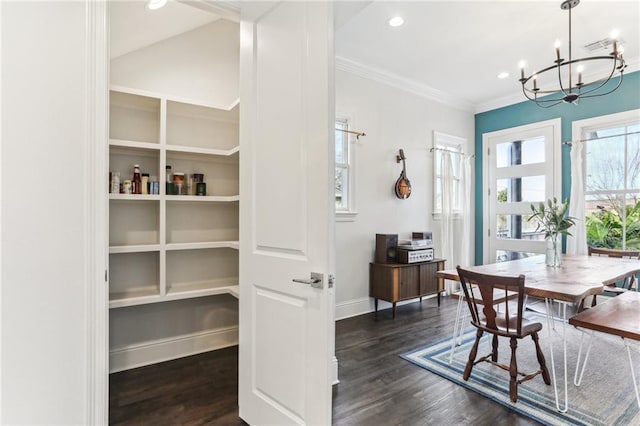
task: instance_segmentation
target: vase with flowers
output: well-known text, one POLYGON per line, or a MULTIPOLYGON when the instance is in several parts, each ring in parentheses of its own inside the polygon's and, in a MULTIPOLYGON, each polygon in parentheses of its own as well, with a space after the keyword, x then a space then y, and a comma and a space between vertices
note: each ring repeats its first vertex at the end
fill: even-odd
POLYGON ((575 219, 567 214, 569 202, 568 198, 563 203, 559 203, 556 197, 547 200, 547 203, 540 202, 538 207, 531 203, 532 214, 528 219, 528 221, 537 219, 537 226, 536 231, 542 230, 547 241, 546 260, 547 266, 558 267, 561 265, 561 250, 562 242, 561 235, 571 235, 569 230, 575 223, 575 219))

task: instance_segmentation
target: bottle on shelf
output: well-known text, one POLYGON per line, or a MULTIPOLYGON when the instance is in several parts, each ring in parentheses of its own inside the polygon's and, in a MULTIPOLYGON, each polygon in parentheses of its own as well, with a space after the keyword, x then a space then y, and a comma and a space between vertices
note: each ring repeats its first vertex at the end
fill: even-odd
POLYGON ((159 193, 159 186, 158 177, 156 176, 150 176, 149 179, 149 193, 154 195, 158 195, 159 193))
POLYGON ((172 173, 172 169, 171 165, 166 165, 166 194, 169 195, 173 195, 174 191, 173 186, 172 173))
POLYGON ((134 194, 141 194, 142 192, 142 187, 141 189, 142 184, 141 179, 140 168, 138 164, 134 165, 134 170, 132 182, 132 189, 131 193, 134 194))
POLYGON ((116 194, 120 193, 120 173, 118 172, 114 172, 112 173, 111 182, 110 193, 112 193, 116 194))
POLYGON ((204 174, 200 173, 192 173, 191 176, 193 183, 192 191, 191 195, 205 195, 206 193, 206 187, 202 184, 204 184, 204 174))
POLYGON ((142 173, 141 182, 141 194, 148 194, 150 193, 149 188, 149 174, 147 173, 142 173))
POLYGON ((195 195, 195 187, 193 179, 193 174, 186 174, 186 182, 187 180, 186 187, 186 192, 185 190, 186 195, 195 195))

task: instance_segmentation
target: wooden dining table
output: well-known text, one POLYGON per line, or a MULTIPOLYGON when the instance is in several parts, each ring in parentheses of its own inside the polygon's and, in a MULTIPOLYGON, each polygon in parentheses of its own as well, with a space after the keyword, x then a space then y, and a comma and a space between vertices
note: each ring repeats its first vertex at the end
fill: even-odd
MULTIPOLYGON (((553 350, 552 339, 548 338, 550 351, 553 381, 557 409, 562 412, 566 412, 568 407, 567 368, 566 337, 565 328, 567 321, 567 304, 572 304, 578 308, 586 297, 602 293, 605 285, 612 285, 630 275, 640 274, 640 260, 636 259, 612 258, 599 256, 577 255, 563 255, 560 267, 552 267, 546 266, 545 257, 541 255, 511 261, 467 267, 464 268, 486 274, 510 276, 517 276, 521 274, 525 276, 525 293, 529 296, 545 299, 548 332, 551 333, 553 320, 553 302, 559 302, 562 327, 563 342, 564 378, 564 392, 565 396, 564 407, 560 407, 553 350)), ((456 281, 460 281, 456 269, 447 269, 436 272, 437 277, 456 281)))

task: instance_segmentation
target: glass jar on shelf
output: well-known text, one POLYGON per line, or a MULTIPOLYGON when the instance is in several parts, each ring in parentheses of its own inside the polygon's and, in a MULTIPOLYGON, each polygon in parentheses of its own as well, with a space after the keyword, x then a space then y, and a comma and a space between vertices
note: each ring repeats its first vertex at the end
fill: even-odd
POLYGON ((173 175, 174 193, 176 195, 185 195, 184 189, 184 173, 179 172, 175 172, 173 175))

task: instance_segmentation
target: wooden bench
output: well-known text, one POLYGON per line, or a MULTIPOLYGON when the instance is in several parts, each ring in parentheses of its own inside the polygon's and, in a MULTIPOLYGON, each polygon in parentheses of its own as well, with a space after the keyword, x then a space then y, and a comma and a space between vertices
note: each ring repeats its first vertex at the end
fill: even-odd
MULTIPOLYGON (((628 291, 621 295, 589 309, 585 310, 569 319, 569 324, 585 329, 596 331, 621 337, 627 350, 637 403, 640 408, 640 399, 633 366, 629 344, 629 340, 640 341, 640 292, 628 291)), ((591 347, 592 340, 590 340, 579 378, 578 373, 581 360, 582 345, 581 341, 574 380, 574 385, 580 385, 591 347)))

